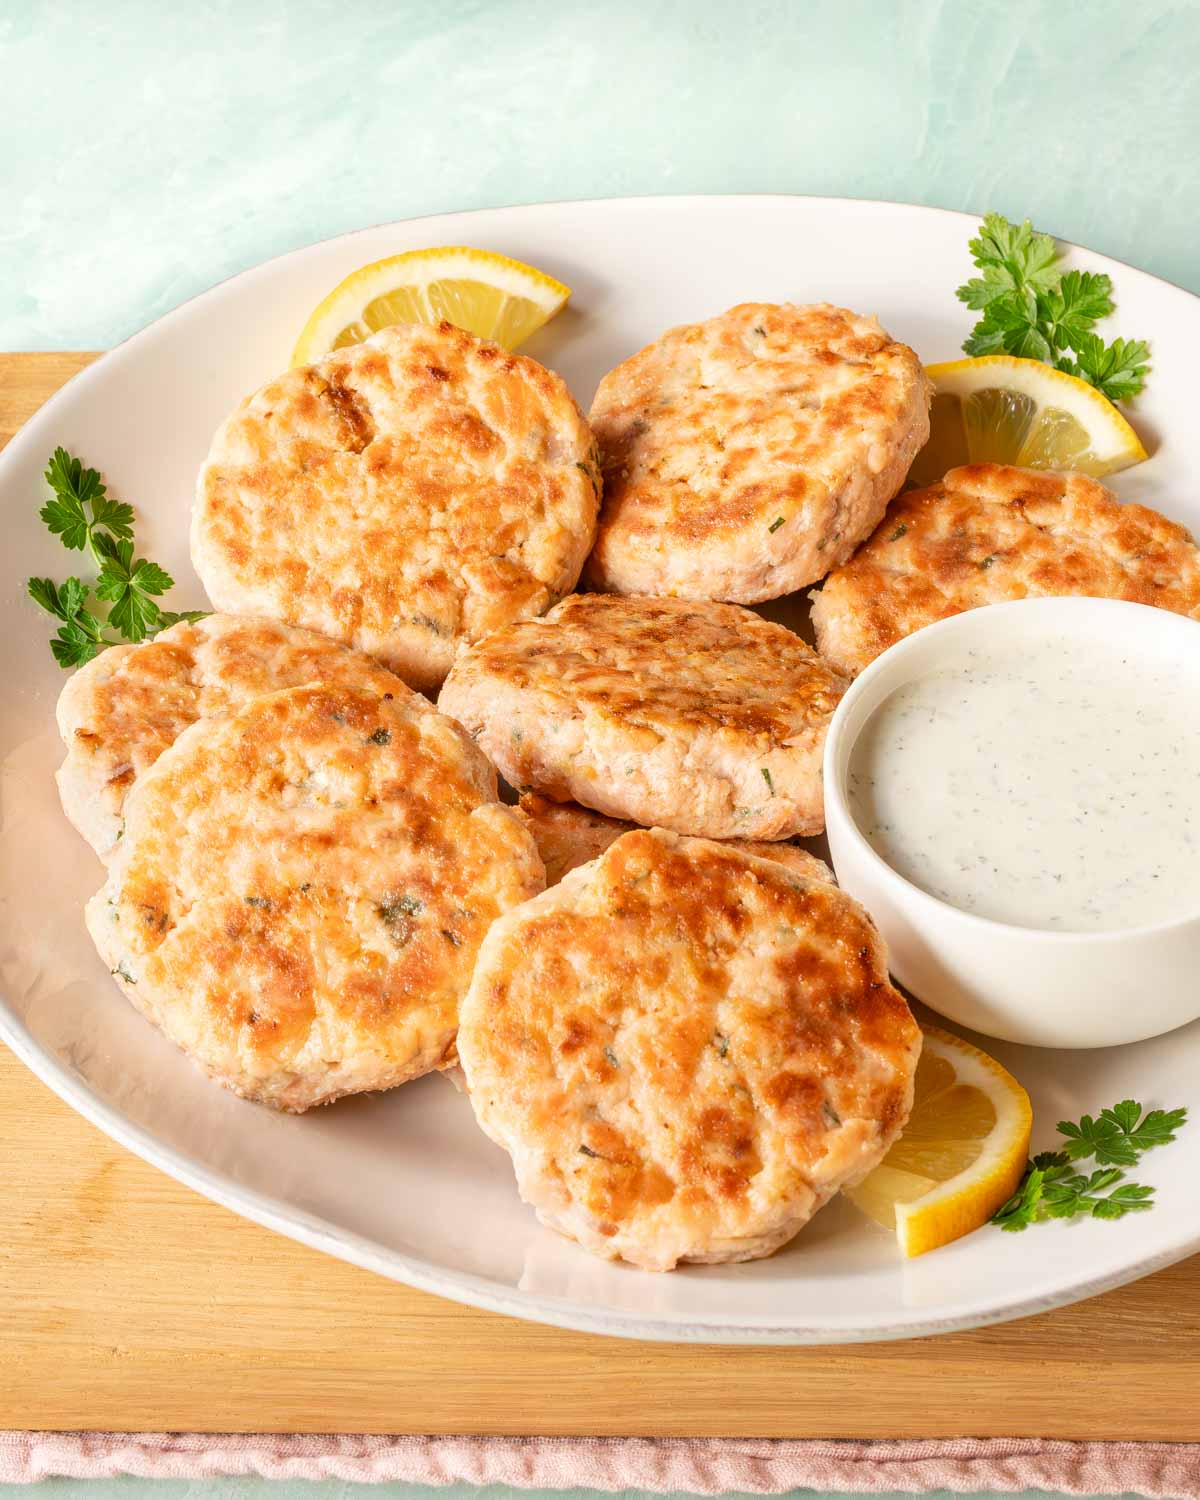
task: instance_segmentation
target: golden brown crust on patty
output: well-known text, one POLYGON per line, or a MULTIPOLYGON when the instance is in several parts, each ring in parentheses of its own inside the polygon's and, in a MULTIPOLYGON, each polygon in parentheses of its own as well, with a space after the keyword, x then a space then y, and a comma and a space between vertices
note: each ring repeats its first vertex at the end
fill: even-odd
POLYGON ((908 1118, 920 1035, 902 996, 889 984, 883 942, 861 907, 838 889, 712 842, 639 829, 620 838, 603 856, 497 923, 485 940, 462 1014, 459 1049, 479 1123, 513 1158, 520 1190, 543 1220, 601 1255, 624 1258, 648 1269, 669 1269, 681 1260, 742 1260, 768 1254, 791 1237, 838 1188, 874 1167, 908 1118))
POLYGON ((594 586, 623 593, 756 602, 780 596, 817 580, 844 560, 875 525, 928 435, 929 385, 914 351, 890 339, 874 320, 826 304, 800 306, 751 303, 704 322, 675 328, 613 370, 602 380, 589 417, 601 447, 605 484, 599 530, 586 575, 594 586))
POLYGON ((1100 482, 1080 474, 1030 470, 995 464, 975 464, 950 471, 941 483, 897 497, 871 539, 813 595, 812 618, 821 655, 839 672, 852 677, 895 642, 923 626, 974 607, 1028 597, 1071 595, 1115 598, 1157 606, 1195 617, 1200 609, 1200 555, 1188 531, 1154 511, 1136 504, 1120 504, 1100 482))
MULTIPOLYGON (((547 887, 554 885, 568 873, 602 854, 622 835, 635 829, 636 825, 624 820, 613 819, 575 803, 556 803, 533 792, 520 796, 519 810, 534 839, 546 870, 547 887)), ((760 858, 774 859, 794 873, 813 879, 836 883, 832 871, 815 855, 794 843, 731 839, 726 841, 729 848, 760 858)))
POLYGON ((276 617, 323 633, 378 658, 416 688, 436 689, 460 646, 513 619, 538 615, 573 587, 593 538, 598 488, 593 437, 563 381, 541 366, 444 323, 439 328, 403 324, 271 382, 241 404, 216 435, 200 476, 192 530, 192 560, 217 608, 276 617))
POLYGON ((410 700, 357 689, 311 686, 258 697, 227 719, 197 721, 137 782, 126 807, 126 832, 104 888, 89 903, 86 920, 97 948, 129 1000, 215 1078, 244 1097, 299 1111, 347 1093, 391 1087, 439 1066, 447 1057, 479 945, 492 919, 542 889, 544 875, 532 839, 512 812, 495 801, 495 774, 454 723, 410 700))
POLYGON ((705 836, 779 839, 820 832, 824 824, 820 765, 824 734, 844 686, 795 634, 740 607, 721 603, 575 594, 540 621, 520 622, 497 632, 460 656, 443 689, 438 706, 465 725, 509 782, 640 824, 705 836))
POLYGON ((56 717, 68 753, 57 778, 66 815, 105 861, 111 856, 120 836, 125 798, 135 781, 196 719, 225 716, 261 694, 315 682, 367 688, 408 700, 415 709, 428 706, 392 673, 372 660, 319 635, 273 621, 214 614, 194 623, 183 622, 136 646, 116 646, 103 652, 70 677, 59 699, 56 717))

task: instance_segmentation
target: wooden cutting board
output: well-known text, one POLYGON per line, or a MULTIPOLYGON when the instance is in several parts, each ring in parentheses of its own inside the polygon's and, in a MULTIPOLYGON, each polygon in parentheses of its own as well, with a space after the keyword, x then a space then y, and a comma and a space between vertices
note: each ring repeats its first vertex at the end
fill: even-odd
MULTIPOLYGON (((130 1156, 74 1114, 0 1046, 0 1428, 179 1429, 434 1433, 701 1435, 885 1438, 967 1435, 1200 1441, 1200 1257, 1086 1304, 980 1332, 878 1345, 789 1350, 655 1345, 563 1332, 460 1307, 342 1264, 235 1217, 130 1156)), ((87 354, 0 355, 0 443, 62 383, 95 356, 87 354)))

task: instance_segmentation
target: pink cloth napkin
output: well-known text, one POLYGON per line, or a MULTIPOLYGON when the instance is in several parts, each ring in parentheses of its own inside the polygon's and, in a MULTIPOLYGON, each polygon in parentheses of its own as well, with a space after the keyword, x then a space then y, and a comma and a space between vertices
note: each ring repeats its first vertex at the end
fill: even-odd
POLYGON ((694 1439, 418 1437, 0 1432, 0 1482, 34 1482, 55 1476, 99 1478, 121 1475, 185 1479, 250 1475, 277 1478, 446 1485, 458 1482, 535 1489, 589 1488, 609 1492, 627 1489, 712 1495, 735 1492, 775 1495, 800 1488, 839 1492, 886 1493, 946 1490, 973 1493, 1038 1489, 1073 1495, 1138 1495, 1200 1500, 1200 1444, 1094 1443, 1012 1439, 888 1442, 694 1439))

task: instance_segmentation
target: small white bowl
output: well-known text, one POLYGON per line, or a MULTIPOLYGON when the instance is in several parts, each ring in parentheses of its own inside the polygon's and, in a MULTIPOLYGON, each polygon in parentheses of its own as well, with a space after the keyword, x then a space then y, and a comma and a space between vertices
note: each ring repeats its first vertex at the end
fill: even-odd
POLYGON ((869 717, 896 688, 960 656, 965 649, 998 646, 1014 651, 1048 631, 1112 643, 1116 651, 1145 650, 1148 656, 1200 661, 1200 623, 1163 610, 1112 600, 1059 597, 1006 603, 971 610, 922 629, 888 649, 851 684, 830 725, 823 757, 827 835, 838 880, 873 916, 888 944, 893 976, 926 1005, 968 1028, 1008 1041, 1046 1047, 1089 1048, 1131 1043, 1171 1030, 1200 1017, 1200 886, 1196 893, 1196 915, 1158 925, 1099 932, 1056 932, 1010 925, 965 912, 921 890, 890 868, 860 832, 848 808, 846 782, 851 749, 869 717))

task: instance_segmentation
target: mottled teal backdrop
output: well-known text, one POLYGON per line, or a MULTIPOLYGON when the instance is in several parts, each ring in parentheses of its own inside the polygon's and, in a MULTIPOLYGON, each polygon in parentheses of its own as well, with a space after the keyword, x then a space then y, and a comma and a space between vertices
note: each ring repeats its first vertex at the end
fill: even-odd
MULTIPOLYGON (((283 250, 373 222, 453 209, 615 194, 758 191, 878 197, 1034 218, 1040 227, 1145 267, 1200 292, 1195 220, 1200 203, 1200 5, 1186 0, 938 0, 409 0, 0 0, 0 348, 104 348, 219 279, 283 250)), ((146 1485, 49 1484, 58 1500, 174 1500, 264 1494, 256 1481, 146 1485)), ((330 1500, 348 1485, 280 1486, 271 1500, 330 1500)), ((408 1489, 409 1500, 447 1493, 408 1489)))
POLYGON ((613 194, 742 190, 882 197, 980 211, 991 206, 1200 290, 1195 221, 1200 203, 1200 7, 1191 0, 630 0, 106 0, 0 0, 4 151, 0 157, 0 348, 106 347, 211 283, 275 253, 364 224, 444 210, 613 194))

